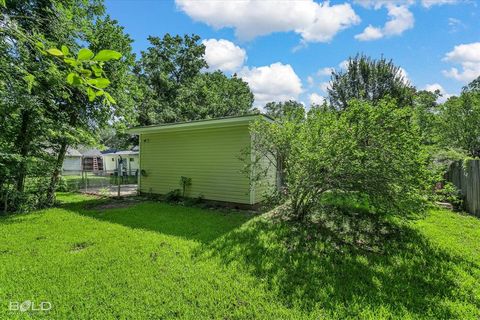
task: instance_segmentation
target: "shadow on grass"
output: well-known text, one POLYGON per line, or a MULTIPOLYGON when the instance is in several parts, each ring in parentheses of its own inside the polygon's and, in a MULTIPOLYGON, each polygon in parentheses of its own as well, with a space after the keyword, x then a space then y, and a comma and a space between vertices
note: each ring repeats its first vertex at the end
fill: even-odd
POLYGON ((120 200, 104 199, 96 199, 73 203, 68 203, 61 206, 79 214, 85 216, 122 225, 131 228, 141 229, 160 233, 197 241, 204 243, 208 243, 240 226, 254 216, 252 214, 241 212, 207 210, 195 207, 190 207, 159 202, 148 201, 143 199, 134 198, 120 200))
POLYGON ((225 264, 239 266, 253 275, 270 291, 274 292, 286 307, 300 309, 304 312, 309 313, 315 310, 323 310, 323 316, 336 318, 357 317, 363 312, 371 317, 403 317, 408 316, 416 318, 461 318, 456 309, 466 307, 471 312, 480 307, 480 301, 474 297, 473 293, 460 290, 457 277, 459 267, 469 275, 479 274, 480 266, 468 261, 453 257, 431 246, 421 234, 406 226, 400 227, 395 237, 388 240, 380 252, 367 251, 340 241, 338 237, 323 230, 316 230, 320 235, 313 241, 315 230, 306 230, 279 219, 261 216, 255 219, 198 250, 196 254, 198 259, 218 258, 225 264))

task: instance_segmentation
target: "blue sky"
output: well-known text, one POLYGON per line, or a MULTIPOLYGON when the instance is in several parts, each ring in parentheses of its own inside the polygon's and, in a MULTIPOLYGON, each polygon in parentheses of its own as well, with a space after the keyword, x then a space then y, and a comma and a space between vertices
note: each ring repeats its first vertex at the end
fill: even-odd
POLYGON ((298 1, 198 1, 183 0, 171 1, 154 0, 150 1, 106 0, 107 12, 121 24, 134 40, 134 50, 138 53, 148 47, 147 36, 152 35, 162 37, 165 33, 176 34, 195 33, 207 42, 207 61, 215 69, 220 69, 229 74, 235 72, 251 85, 258 106, 270 100, 283 100, 293 98, 306 103, 321 102, 329 78, 328 68, 341 68, 342 61, 359 52, 375 57, 384 56, 391 59, 405 70, 407 78, 419 89, 440 89, 446 97, 459 92, 462 86, 480 74, 480 7, 476 1, 445 0, 377 0, 333 1, 327 2, 310 0, 298 1))

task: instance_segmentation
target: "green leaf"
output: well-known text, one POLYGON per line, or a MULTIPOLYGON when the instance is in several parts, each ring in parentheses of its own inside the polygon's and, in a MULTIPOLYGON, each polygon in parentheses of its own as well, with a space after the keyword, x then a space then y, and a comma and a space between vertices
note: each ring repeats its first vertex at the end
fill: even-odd
POLYGON ((117 60, 121 58, 122 56, 122 54, 116 51, 112 50, 101 50, 93 59, 93 60, 98 61, 102 61, 117 60))
POLYGON ((96 77, 100 77, 101 76, 103 71, 102 68, 96 65, 92 65, 91 68, 94 73, 96 77))
POLYGON ((90 102, 94 101, 95 97, 96 97, 96 93, 95 92, 92 88, 88 87, 87 90, 87 94, 90 102))
POLYGON ((105 92, 102 90, 100 90, 96 92, 96 96, 100 96, 104 95, 105 92))
POLYGON ((99 88, 103 88, 101 89, 108 87, 110 85, 110 81, 108 79, 104 78, 97 78, 99 79, 95 79, 97 80, 97 84, 95 85, 99 88))
POLYGON ((72 67, 76 67, 78 64, 77 60, 76 60, 72 58, 64 58, 64 62, 72 66, 72 67))
POLYGON ((86 60, 90 60, 94 55, 94 54, 90 49, 86 48, 81 48, 79 52, 77 58, 79 60, 85 61, 86 60))
POLYGON ((48 53, 54 56, 62 57, 64 55, 63 52, 56 48, 51 48, 45 51, 49 52, 48 53))
POLYGON ((116 102, 112 96, 107 92, 104 93, 106 99, 107 99, 109 103, 116 104, 116 102))
POLYGON ((81 73, 87 77, 90 77, 92 73, 89 69, 83 69, 79 71, 81 72, 81 73))
POLYGON ((89 79, 85 82, 87 82, 87 84, 94 86, 98 85, 97 84, 97 79, 89 79))
POLYGON ((73 85, 75 77, 76 77, 76 74, 74 73, 69 73, 67 77, 67 83, 68 83, 72 85, 73 85))
POLYGON ((31 90, 33 86, 35 78, 32 74, 28 74, 23 77, 23 78, 26 82, 27 84, 27 88, 28 92, 31 92, 31 90))
POLYGON ((36 44, 37 48, 44 50, 45 48, 45 46, 43 42, 39 41, 37 41, 36 44))
POLYGON ((69 51, 68 47, 67 47, 64 45, 62 45, 61 48, 61 50, 65 56, 68 56, 69 55, 69 51))
POLYGON ((6 0, 0 0, 0 6, 6 7, 6 0))

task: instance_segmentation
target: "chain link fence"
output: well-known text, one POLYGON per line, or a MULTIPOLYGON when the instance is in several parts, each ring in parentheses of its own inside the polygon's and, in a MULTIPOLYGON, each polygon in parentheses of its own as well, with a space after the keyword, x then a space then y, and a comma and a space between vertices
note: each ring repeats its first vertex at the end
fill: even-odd
POLYGON ((78 192, 106 196, 125 196, 137 194, 138 184, 138 170, 109 170, 84 170, 80 171, 70 170, 64 170, 61 177, 58 190, 62 191, 78 192))

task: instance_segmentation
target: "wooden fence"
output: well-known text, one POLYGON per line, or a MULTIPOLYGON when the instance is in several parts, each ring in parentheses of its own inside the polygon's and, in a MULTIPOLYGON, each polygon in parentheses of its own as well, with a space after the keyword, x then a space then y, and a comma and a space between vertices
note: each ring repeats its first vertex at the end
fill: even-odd
POLYGON ((465 203, 465 207, 468 212, 476 216, 480 216, 480 160, 470 160, 462 162, 456 162, 451 165, 447 175, 447 180, 453 183, 460 191, 463 197, 465 203))

